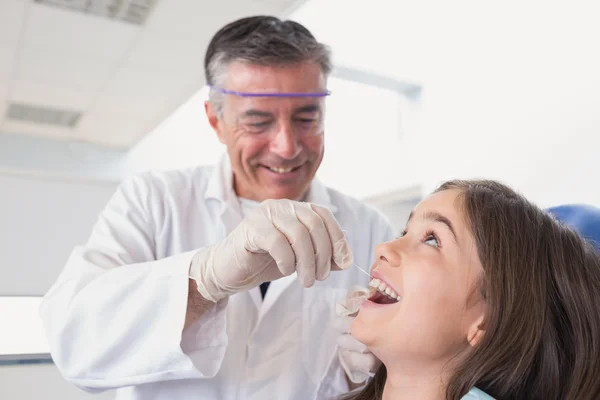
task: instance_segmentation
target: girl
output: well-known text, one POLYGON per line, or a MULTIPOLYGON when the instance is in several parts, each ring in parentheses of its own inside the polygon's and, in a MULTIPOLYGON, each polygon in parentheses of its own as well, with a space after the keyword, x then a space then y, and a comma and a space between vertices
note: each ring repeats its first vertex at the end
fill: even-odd
POLYGON ((600 399, 600 255, 576 233, 504 185, 491 181, 452 181, 444 184, 415 208, 401 237, 378 246, 370 286, 370 297, 363 303, 350 332, 382 361, 383 365, 363 390, 343 398, 355 400, 396 400, 407 399, 430 400, 488 399, 569 400, 600 399))

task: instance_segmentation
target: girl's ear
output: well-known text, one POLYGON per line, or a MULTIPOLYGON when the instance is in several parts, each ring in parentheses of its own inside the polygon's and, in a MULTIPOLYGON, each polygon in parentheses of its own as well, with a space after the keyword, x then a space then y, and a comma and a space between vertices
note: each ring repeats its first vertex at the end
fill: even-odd
POLYGON ((480 341, 485 333, 485 331, 483 328, 483 322, 484 316, 482 315, 481 317, 477 318, 469 328, 467 335, 467 341, 469 342, 470 346, 475 347, 480 341))

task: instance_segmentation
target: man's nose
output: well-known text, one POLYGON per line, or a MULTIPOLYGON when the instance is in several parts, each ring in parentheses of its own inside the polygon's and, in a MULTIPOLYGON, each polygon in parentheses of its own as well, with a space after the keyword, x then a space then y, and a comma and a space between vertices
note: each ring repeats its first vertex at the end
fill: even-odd
POLYGON ((282 123, 277 127, 277 131, 273 133, 270 149, 273 153, 284 159, 293 159, 299 155, 302 149, 296 134, 295 134, 290 123, 282 123))

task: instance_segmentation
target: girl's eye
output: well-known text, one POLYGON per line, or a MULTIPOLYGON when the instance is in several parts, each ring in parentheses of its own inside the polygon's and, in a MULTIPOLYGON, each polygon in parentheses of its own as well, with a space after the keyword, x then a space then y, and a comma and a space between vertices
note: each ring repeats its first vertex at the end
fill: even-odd
POLYGON ((423 241, 423 243, 427 244, 434 247, 439 248, 440 246, 440 244, 436 236, 432 233, 427 233, 423 241))
MULTIPOLYGON (((428 231, 424 236, 422 240, 422 242, 430 246, 436 247, 437 248, 441 247, 441 244, 439 240, 433 231, 428 231)), ((407 234, 407 230, 403 230, 400 234, 400 236, 396 239, 399 239, 403 237, 407 234)))

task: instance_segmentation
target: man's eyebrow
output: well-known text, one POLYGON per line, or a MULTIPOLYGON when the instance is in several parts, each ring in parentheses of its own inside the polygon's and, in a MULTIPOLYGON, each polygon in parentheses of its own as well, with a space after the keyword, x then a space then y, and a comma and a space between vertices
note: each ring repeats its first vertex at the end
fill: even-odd
POLYGON ((321 109, 320 105, 312 104, 311 105, 307 105, 298 107, 299 108, 294 109, 294 114, 314 112, 319 112, 321 109))
POLYGON ((273 117, 273 115, 271 112, 263 111, 255 109, 249 109, 242 113, 241 116, 242 118, 261 117, 273 117))

